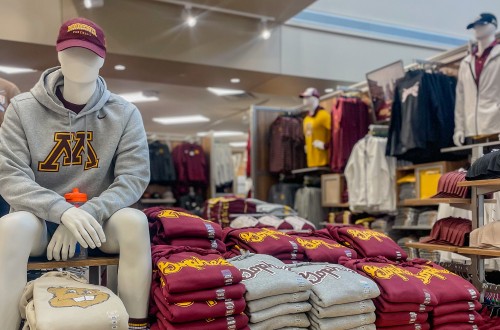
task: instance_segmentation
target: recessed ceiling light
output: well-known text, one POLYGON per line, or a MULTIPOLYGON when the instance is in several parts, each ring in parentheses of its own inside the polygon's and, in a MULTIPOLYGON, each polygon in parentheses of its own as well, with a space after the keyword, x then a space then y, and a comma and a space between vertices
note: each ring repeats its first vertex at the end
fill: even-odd
POLYGON ((212 87, 208 87, 207 90, 214 94, 218 96, 223 96, 238 95, 243 94, 246 92, 242 90, 230 89, 218 88, 212 87))
POLYGON ((230 82, 234 84, 240 83, 240 79, 238 78, 233 78, 229 80, 231 81, 230 82))
MULTIPOLYGON (((213 131, 213 136, 216 137, 226 137, 241 136, 246 134, 244 132, 236 131, 213 131)), ((210 132, 200 132, 196 134, 201 137, 209 135, 210 132)))
POLYGON ((262 28, 261 35, 262 39, 267 40, 271 37, 271 31, 268 27, 267 22, 264 18, 262 21, 262 28))
POLYGON ((83 4, 86 9, 97 8, 95 7, 100 7, 104 6, 104 0, 84 0, 83 3, 83 4))
POLYGON ((154 117, 152 120, 157 123, 159 123, 163 125, 186 124, 205 122, 209 122, 211 120, 210 119, 204 116, 200 115, 190 115, 192 116, 188 116, 166 117, 154 117))
POLYGON ((334 92, 334 89, 332 88, 327 88, 324 90, 326 93, 330 93, 334 92))
POLYGON ((122 71, 126 69, 127 68, 123 65, 119 64, 117 65, 116 66, 115 64, 114 69, 118 71, 122 71))
POLYGON ((154 92, 134 92, 132 93, 128 93, 120 94, 118 95, 122 97, 126 100, 133 103, 150 102, 159 101, 158 93, 154 92))
POLYGON ((0 72, 2 72, 8 74, 17 74, 24 73, 35 72, 36 70, 29 68, 14 67, 8 66, 0 66, 0 72))
POLYGON ((230 146, 236 148, 242 148, 247 147, 247 142, 243 142, 245 141, 241 142, 233 142, 229 143, 230 146))

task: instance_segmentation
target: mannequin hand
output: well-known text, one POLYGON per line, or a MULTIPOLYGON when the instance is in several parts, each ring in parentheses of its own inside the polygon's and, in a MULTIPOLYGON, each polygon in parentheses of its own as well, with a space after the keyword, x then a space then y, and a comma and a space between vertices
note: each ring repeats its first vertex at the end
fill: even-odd
POLYGON ((74 235, 62 224, 60 224, 54 234, 47 248, 47 259, 50 260, 54 259, 58 261, 62 260, 65 261, 69 258, 74 258, 77 241, 74 235))
POLYGON ((96 221, 94 217, 87 212, 76 207, 72 207, 63 213, 61 218, 61 222, 74 236, 83 248, 87 248, 89 247, 93 249, 102 245, 106 240, 104 232, 101 225, 96 221))
POLYGON ((325 143, 321 141, 317 140, 314 140, 313 142, 313 146, 318 149, 323 150, 325 149, 325 143))
POLYGON ((462 146, 464 142, 465 137, 463 132, 459 131, 456 131, 453 137, 454 144, 457 146, 462 146))

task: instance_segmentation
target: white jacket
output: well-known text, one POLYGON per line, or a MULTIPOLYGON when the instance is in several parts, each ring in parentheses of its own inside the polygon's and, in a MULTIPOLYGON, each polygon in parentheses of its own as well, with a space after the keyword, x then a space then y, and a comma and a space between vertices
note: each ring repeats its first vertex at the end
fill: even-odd
POLYGON ((392 157, 386 157, 385 153, 387 142, 387 138, 367 136, 356 143, 351 154, 345 170, 345 175, 347 183, 349 196, 349 204, 351 211, 356 212, 381 213, 392 213, 396 211, 395 171, 396 165, 396 160, 392 157))
POLYGON ((456 92, 455 121, 455 132, 463 132, 466 137, 500 133, 500 45, 495 45, 486 61, 482 72, 480 78, 479 86, 476 85, 475 78, 476 76, 474 55, 468 55, 460 64, 459 74, 456 92))

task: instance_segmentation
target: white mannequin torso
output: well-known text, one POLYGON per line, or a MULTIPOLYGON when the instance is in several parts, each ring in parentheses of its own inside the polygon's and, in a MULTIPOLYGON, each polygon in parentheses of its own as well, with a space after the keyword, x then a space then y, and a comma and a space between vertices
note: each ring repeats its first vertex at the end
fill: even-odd
POLYGON ((104 59, 98 56, 91 51, 84 48, 74 47, 58 52, 58 57, 64 78, 64 84, 61 88, 62 93, 65 100, 74 104, 82 105, 87 103, 90 98, 93 94, 96 88, 96 83, 100 69, 104 63, 104 59))

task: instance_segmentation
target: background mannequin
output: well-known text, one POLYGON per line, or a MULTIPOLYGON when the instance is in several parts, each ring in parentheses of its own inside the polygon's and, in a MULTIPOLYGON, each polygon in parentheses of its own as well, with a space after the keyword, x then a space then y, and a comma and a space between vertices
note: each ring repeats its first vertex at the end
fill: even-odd
POLYGON ((329 162, 328 155, 328 146, 331 134, 331 116, 329 112, 322 108, 319 104, 319 92, 314 88, 309 88, 299 95, 303 100, 303 103, 308 114, 304 120, 303 125, 305 140, 305 151, 307 155, 307 161, 308 167, 326 166, 329 162))
POLYGON ((474 34, 477 41, 477 45, 473 52, 463 60, 460 66, 455 111, 455 130, 453 139, 456 146, 461 146, 465 142, 465 138, 499 133, 500 129, 498 125, 500 118, 500 78, 497 73, 500 66, 500 49, 496 43, 495 36, 497 25, 496 17, 492 14, 484 13, 472 23, 468 25, 467 29, 474 29, 474 34))
MULTIPOLYGON (((42 220, 40 214, 47 214, 47 211, 39 212, 17 211, 0 219, 0 260, 3 266, 0 270, 0 315, 2 330, 18 330, 20 319, 18 305, 26 280, 26 266, 29 256, 42 256, 46 250, 49 259, 65 259, 74 255, 76 240, 83 246, 98 247, 105 253, 121 254, 118 277, 118 293, 134 323, 144 322, 147 314, 152 267, 148 225, 146 216, 138 210, 119 205, 127 206, 133 203, 125 195, 131 195, 137 200, 142 194, 149 181, 149 164, 142 159, 147 159, 147 143, 142 122, 137 110, 133 105, 126 103, 127 109, 117 107, 116 104, 124 101, 106 91, 102 94, 113 99, 116 110, 106 107, 106 102, 101 108, 106 111, 107 120, 111 121, 128 114, 132 128, 126 127, 123 136, 130 134, 132 140, 141 140, 137 143, 120 140, 117 149, 132 149, 128 155, 123 151, 119 155, 143 169, 136 173, 130 169, 124 170, 118 159, 114 169, 105 168, 111 161, 106 160, 105 152, 99 153, 99 168, 81 168, 86 163, 73 165, 75 173, 83 173, 94 170, 91 175, 100 175, 99 171, 129 172, 128 176, 113 182, 113 186, 100 193, 79 208, 63 205, 64 201, 56 201, 65 209, 60 218, 60 223, 49 243, 48 224, 53 228, 54 223, 42 220), (96 213, 94 209, 107 209, 109 213, 96 213), (120 186, 120 182, 129 181, 127 186, 120 186), (135 187, 136 190, 123 191, 128 187, 135 187), (110 208, 108 200, 115 201, 110 208), (121 143, 131 143, 125 147, 121 143), (96 220, 98 215, 102 225, 96 220), (108 219, 100 219, 103 215, 108 219)), ((89 49, 92 45, 74 46, 59 51, 58 56, 64 81, 59 87, 65 100, 76 105, 91 102, 103 84, 98 74, 104 62, 104 57, 89 49)), ((5 196, 15 210, 30 209, 30 204, 36 204, 37 196, 53 198, 55 193, 23 178, 21 182, 8 184, 7 180, 15 180, 10 173, 0 177, 1 184, 29 186, 24 198, 9 190, 5 196)), ((80 118, 69 110, 65 110, 70 120, 85 119, 85 131, 89 126, 97 136, 99 132, 95 122, 104 123, 94 114, 91 119, 88 105, 82 112, 80 118)), ((15 133, 15 128, 25 124, 14 122, 15 116, 8 116, 16 112, 18 105, 14 99, 14 108, 9 110, 0 134, 4 137, 8 138, 15 133)), ((9 155, 14 153, 7 145, 0 149, 1 163, 5 163, 9 155)), ((76 18, 78 24, 87 24, 99 29, 93 22, 76 18)), ((50 68, 44 75, 57 75, 58 71, 50 68)), ((95 152, 102 147, 93 136, 95 152)), ((16 171, 20 175, 32 169, 20 168, 16 171)), ((89 147, 87 143, 84 155, 89 160, 89 147)), ((62 32, 69 31, 67 22, 61 28, 62 32)), ((100 134, 109 143, 114 138, 100 134)), ((74 177, 75 182, 86 182, 78 178, 74 177)), ((72 160, 83 155, 71 155, 72 160)), ((49 211, 47 216, 52 217, 53 211, 49 211)), ((73 169, 62 169, 67 172, 73 169)), ((5 167, 2 172, 8 172, 5 167)))

